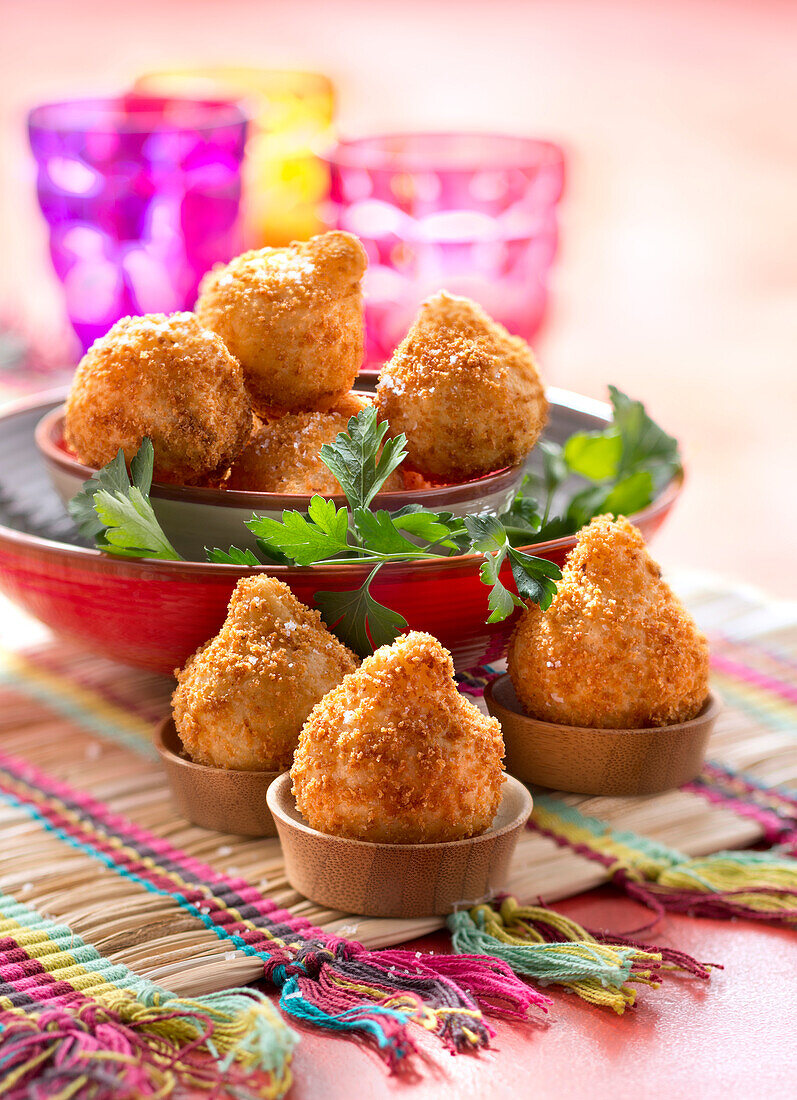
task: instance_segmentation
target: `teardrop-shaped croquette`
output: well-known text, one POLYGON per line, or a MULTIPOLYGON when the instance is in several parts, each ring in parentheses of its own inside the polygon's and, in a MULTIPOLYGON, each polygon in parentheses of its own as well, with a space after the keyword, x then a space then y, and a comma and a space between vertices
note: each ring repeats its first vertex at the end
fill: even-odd
POLYGON ((451 656, 435 637, 414 631, 377 650, 312 710, 302 731, 291 774, 297 806, 312 827, 323 832, 370 841, 400 843, 445 841, 474 836, 490 827, 501 801, 503 743, 499 722, 485 716, 457 690, 451 656))
POLYGON ((408 442, 407 465, 425 476, 454 483, 519 464, 536 444, 547 420, 548 403, 529 345, 492 320, 476 302, 442 292, 423 303, 413 326, 381 373, 375 400, 380 418, 388 422, 392 436, 404 432, 408 442))
POLYGON ((697 716, 709 694, 709 653, 707 641, 681 603, 662 579, 660 568, 650 557, 641 533, 624 517, 599 516, 579 533, 576 547, 569 554, 551 606, 544 613, 533 603, 523 612, 509 645, 508 666, 517 697, 528 714, 538 719, 573 726, 628 729, 675 724, 697 716))
MULTIPOLYGON (((248 443, 233 466, 225 486, 229 489, 287 494, 320 494, 326 497, 342 494, 342 489, 336 477, 320 458, 322 445, 334 442, 338 434, 346 431, 350 418, 355 417, 370 403, 365 395, 348 393, 327 411, 298 412, 256 421, 248 443)), ((394 470, 384 484, 384 491, 399 491, 405 486, 399 470, 394 470)))
POLYGON ((350 390, 361 367, 364 351, 364 331, 361 280, 367 264, 366 252, 357 238, 345 232, 332 232, 283 248, 266 248, 242 254, 225 266, 217 266, 203 277, 195 310, 202 323, 219 334, 240 362, 253 407, 259 415, 268 416, 281 411, 326 410, 350 390))
POLYGON ((326 629, 318 612, 305 607, 284 583, 263 574, 240 580, 231 596, 227 618, 219 633, 192 656, 183 669, 175 672, 178 682, 172 698, 174 722, 185 751, 195 762, 240 770, 280 771, 289 768, 303 723, 312 707, 358 665, 357 658, 326 629))
POLYGON ((154 481, 188 485, 217 485, 246 442, 252 428, 252 415, 241 369, 218 335, 202 327, 191 312, 122 318, 86 352, 77 369, 66 404, 65 439, 81 462, 98 469, 112 460, 121 447, 129 463, 146 435, 154 444, 154 481))

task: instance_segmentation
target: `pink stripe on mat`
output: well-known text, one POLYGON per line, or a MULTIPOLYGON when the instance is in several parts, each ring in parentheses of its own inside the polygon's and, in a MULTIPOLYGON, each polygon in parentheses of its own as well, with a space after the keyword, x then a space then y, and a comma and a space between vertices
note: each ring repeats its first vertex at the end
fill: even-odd
POLYGON ((712 657, 712 663, 713 667, 725 674, 758 687, 785 700, 790 703, 797 705, 797 687, 787 682, 776 679, 751 667, 715 653, 712 657))

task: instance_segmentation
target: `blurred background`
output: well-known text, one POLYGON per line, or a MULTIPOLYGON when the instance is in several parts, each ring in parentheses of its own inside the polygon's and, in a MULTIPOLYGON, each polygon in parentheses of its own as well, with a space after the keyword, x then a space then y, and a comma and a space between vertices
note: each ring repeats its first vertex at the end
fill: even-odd
MULTIPOLYGON (((84 95, 219 96, 219 66, 232 67, 251 124, 242 181, 236 176, 235 119, 217 113, 212 120, 230 128, 213 152, 191 160, 191 203, 207 231, 179 257, 167 256, 189 297, 194 269, 245 243, 276 242, 315 231, 325 220, 371 236, 371 360, 388 353, 412 309, 405 298, 439 277, 466 293, 458 279, 478 261, 488 308, 532 341, 547 382, 604 399, 608 382, 643 400, 654 418, 681 441, 687 465, 687 489, 654 548, 666 568, 711 569, 785 597, 795 597, 797 428, 797 4, 774 0, 455 0, 136 0, 136 4, 79 0, 2 0, 4 30, 0 51, 0 324, 0 395, 4 400, 66 378, 95 322, 84 314, 100 300, 117 309, 109 266, 101 256, 81 283, 72 252, 96 249, 96 236, 64 234, 64 194, 88 193, 53 142, 64 119, 43 115, 33 144, 53 186, 43 193, 27 132, 26 113, 38 104, 84 95), (337 163, 315 157, 333 140, 414 130, 528 136, 554 145, 495 149, 482 137, 480 172, 461 143, 448 150, 450 176, 424 145, 344 146, 337 163), (465 173, 474 209, 448 216, 457 171, 465 173), (321 74, 283 87, 263 87, 263 69, 321 74), (517 186, 523 193, 524 222, 500 201, 517 186), (386 156, 392 165, 388 191, 380 191, 379 167, 386 156), (243 225, 228 215, 243 186, 243 225)), ((132 284, 153 287, 161 257, 154 243, 129 260, 132 284)), ((127 149, 125 169, 146 194, 157 162, 168 192, 171 149, 163 145, 143 177, 127 149)), ((167 205, 147 222, 147 233, 170 215, 167 205)), ((88 119, 98 158, 96 114, 88 119)), ((180 307, 141 300, 143 309, 180 307)))

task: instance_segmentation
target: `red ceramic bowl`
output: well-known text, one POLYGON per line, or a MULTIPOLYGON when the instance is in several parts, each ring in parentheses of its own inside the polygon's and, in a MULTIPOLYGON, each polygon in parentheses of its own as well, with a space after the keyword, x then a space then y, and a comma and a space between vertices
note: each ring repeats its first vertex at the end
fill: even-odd
MULTIPOLYGON (((0 417, 0 588, 13 600, 62 636, 106 657, 163 673, 169 673, 220 628, 229 598, 238 579, 252 571, 240 567, 191 562, 116 559, 81 544, 56 492, 34 441, 35 425, 64 399, 59 392, 8 408, 0 417)), ((373 586, 374 597, 403 614, 412 628, 431 632, 451 651, 458 670, 503 657, 510 623, 486 625, 488 589, 479 581, 480 556, 465 555, 413 563, 392 563, 382 568, 373 586)), ((305 568, 270 566, 256 570, 284 579, 302 601, 312 606, 314 592, 325 589, 348 589, 361 585, 370 569, 365 563, 351 562, 305 568)), ((554 438, 563 438, 576 430, 594 430, 606 422, 606 406, 558 391, 554 438)), ((664 520, 681 488, 680 477, 645 511, 632 518, 649 539, 664 520)), ((575 541, 571 536, 534 546, 534 553, 561 563, 575 541)))

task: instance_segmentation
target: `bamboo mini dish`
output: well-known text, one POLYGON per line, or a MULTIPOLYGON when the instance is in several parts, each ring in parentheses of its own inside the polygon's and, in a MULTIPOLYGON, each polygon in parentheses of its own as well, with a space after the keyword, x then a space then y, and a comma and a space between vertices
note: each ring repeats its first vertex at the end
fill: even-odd
POLYGON ((267 797, 282 846, 287 878, 297 891, 319 904, 338 910, 371 916, 404 919, 450 913, 460 902, 473 904, 490 897, 506 885, 511 857, 519 836, 531 812, 533 800, 524 785, 507 775, 500 807, 490 828, 477 837, 439 843, 413 844, 372 843, 323 833, 311 828, 296 808, 289 772, 272 782, 267 797))
POLYGON ((576 727, 537 720, 523 713, 508 673, 487 685, 484 698, 490 713, 500 721, 505 742, 507 771, 525 782, 568 792, 607 796, 652 794, 678 787, 696 777, 702 766, 708 741, 721 708, 717 697, 710 695, 700 713, 693 720, 668 726, 637 729, 613 729, 576 727))
POLYGON ((264 837, 276 835, 277 830, 266 800, 267 788, 281 774, 276 771, 249 771, 220 768, 196 763, 185 756, 173 720, 170 716, 157 727, 154 743, 164 765, 174 800, 181 815, 195 825, 221 832, 239 835, 264 837))

